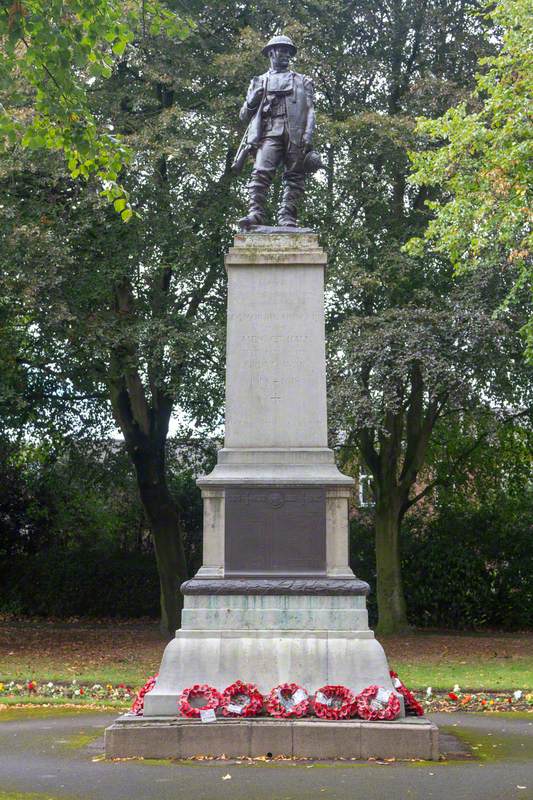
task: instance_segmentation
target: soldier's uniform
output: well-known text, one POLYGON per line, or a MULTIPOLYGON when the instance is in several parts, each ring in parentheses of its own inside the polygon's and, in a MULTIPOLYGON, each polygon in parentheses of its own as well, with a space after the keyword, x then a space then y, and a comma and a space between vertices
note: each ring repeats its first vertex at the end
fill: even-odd
MULTIPOLYGON (((278 219, 278 225, 296 226, 297 205, 304 188, 305 175, 303 169, 303 159, 311 144, 315 123, 313 83, 310 78, 290 70, 281 72, 272 70, 252 79, 247 93, 247 97, 240 111, 240 117, 243 122, 249 122, 257 113, 261 113, 260 126, 260 138, 255 144, 255 161, 250 180, 247 185, 250 201, 248 219, 257 224, 264 223, 265 207, 267 194, 277 168, 283 163, 283 197, 278 219), (260 87, 263 91, 262 99, 252 106, 254 94, 260 87)), ((263 51, 266 55, 270 46, 279 41, 288 42, 295 53, 296 49, 287 37, 273 37, 263 51)))

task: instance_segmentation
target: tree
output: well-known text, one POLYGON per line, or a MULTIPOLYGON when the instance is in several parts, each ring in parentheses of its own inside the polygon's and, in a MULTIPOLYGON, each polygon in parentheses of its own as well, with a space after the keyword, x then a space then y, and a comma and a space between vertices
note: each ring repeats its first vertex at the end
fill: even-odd
POLYGON ((228 191, 231 157, 222 135, 212 124, 212 114, 202 111, 202 98, 190 88, 202 66, 199 42, 192 42, 187 56, 181 48, 181 41, 146 33, 139 43, 132 42, 116 64, 111 78, 92 84, 91 105, 121 133, 133 156, 121 179, 135 198, 136 217, 127 225, 101 201, 95 183, 80 184, 65 174, 61 161, 52 153, 36 162, 31 153, 20 153, 17 161, 3 158, 0 176, 8 213, 2 219, 2 264, 8 301, 18 303, 17 323, 29 343, 17 362, 30 374, 43 376, 42 413, 54 413, 68 405, 72 411, 93 403, 107 424, 111 413, 122 432, 136 472, 139 493, 152 530, 161 584, 162 627, 171 632, 179 625, 179 583, 189 576, 184 552, 181 519, 169 490, 165 464, 165 445, 171 413, 178 404, 183 414, 200 426, 220 413, 217 355, 221 344, 218 321, 224 302, 222 254, 230 239, 226 218, 232 219, 233 194, 228 191), (65 393, 47 391, 44 376, 53 376, 65 393))
MULTIPOLYGON (((318 27, 295 28, 295 38, 303 36, 306 64, 317 83, 320 131, 327 154, 326 178, 311 185, 306 222, 321 231, 329 255, 328 318, 330 353, 330 421, 340 443, 357 448, 374 475, 377 504, 375 526, 378 581, 379 631, 388 633, 406 627, 407 621, 401 578, 399 531, 406 508, 418 501, 414 488, 423 475, 428 448, 444 415, 465 416, 481 395, 476 391, 484 384, 497 408, 507 399, 519 414, 525 402, 523 381, 517 356, 516 327, 521 316, 519 307, 497 323, 492 320, 495 298, 502 299, 502 282, 496 273, 482 281, 466 283, 455 293, 452 271, 446 259, 428 255, 420 259, 402 251, 405 242, 426 227, 428 188, 408 185, 408 152, 416 147, 415 118, 422 112, 436 117, 467 95, 472 86, 478 58, 491 48, 481 35, 485 20, 471 15, 477 5, 435 3, 376 4, 359 6, 355 15, 340 3, 326 9, 314 3, 318 27), (471 387, 462 376, 462 369, 476 379, 471 387), (487 366, 497 356, 494 375, 487 366)), ((429 494, 431 480, 420 488, 429 494)), ((485 401, 480 412, 491 413, 485 401)))
MULTIPOLYGON (((407 153, 416 144, 415 117, 422 113, 438 116, 470 90, 479 54, 487 47, 480 35, 483 21, 470 15, 476 4, 412 3, 365 4, 354 11, 341 3, 318 9, 319 28, 304 31, 306 66, 316 79, 321 129, 327 154, 326 179, 315 183, 308 206, 313 209, 306 221, 321 230, 329 256, 328 317, 330 364, 330 421, 340 443, 359 450, 374 474, 378 506, 375 523, 378 588, 379 630, 388 633, 408 626, 401 577, 399 531, 406 503, 415 497, 412 490, 427 455, 427 446, 440 414, 457 407, 437 380, 445 361, 451 387, 454 370, 461 370, 461 348, 450 340, 454 322, 466 333, 468 323, 466 288, 459 308, 453 306, 451 270, 443 258, 417 259, 401 251, 404 243, 427 224, 426 187, 416 189, 408 184, 409 164, 407 153), (430 398, 428 376, 436 381, 430 398), (405 453, 407 427, 410 441, 409 452, 405 453)), ((471 364, 486 351, 487 343, 479 345, 481 320, 477 319, 468 335, 473 337, 468 355, 471 364)), ((512 335, 505 346, 512 348, 512 335)))
MULTIPOLYGON (((453 107, 437 119, 421 117, 416 128, 424 138, 425 149, 411 153, 414 171, 410 180, 414 185, 440 188, 440 197, 427 202, 434 215, 421 237, 413 238, 408 244, 410 252, 420 252, 425 247, 449 257, 457 271, 479 268, 498 262, 502 269, 516 268, 516 283, 508 299, 516 299, 522 286, 531 285, 531 198, 533 150, 530 128, 530 111, 533 87, 533 60, 531 49, 533 34, 531 3, 527 0, 501 0, 485 7, 491 27, 487 35, 499 37, 499 51, 497 55, 479 60, 482 70, 476 77, 476 87, 468 99, 453 107)), ((533 359, 533 320, 531 316, 524 330, 528 339, 529 356, 533 359)))
POLYGON ((387 634, 407 627, 408 621, 401 572, 400 529, 405 513, 436 488, 463 480, 472 467, 474 453, 489 436, 519 415, 531 422, 531 399, 524 373, 520 369, 520 343, 517 321, 509 314, 495 321, 492 313, 505 295, 506 283, 496 273, 489 282, 464 281, 443 296, 374 316, 349 317, 339 328, 333 340, 332 398, 336 422, 348 433, 343 445, 357 448, 361 460, 372 473, 374 495, 379 631, 387 634), (448 430, 450 418, 456 430, 453 441, 445 437, 445 447, 437 447, 443 431, 448 430))
POLYGON ((0 63, 0 104, 0 141, 10 149, 17 145, 36 150, 46 148, 64 152, 72 177, 97 177, 106 196, 127 221, 131 216, 127 192, 119 182, 119 174, 131 157, 131 152, 105 119, 91 108, 90 91, 95 80, 111 77, 116 57, 121 57, 129 43, 145 36, 147 32, 183 38, 188 32, 188 25, 175 13, 156 0, 125 4, 119 0, 77 0, 49 2, 45 0, 3 2, 0 17, 0 39, 3 45, 3 54, 0 63), (28 115, 27 103, 31 98, 31 111, 28 115))
MULTIPOLYGON (((320 147, 326 152, 326 176, 310 183, 302 221, 320 230, 329 255, 328 326, 332 342, 337 331, 350 331, 364 318, 374 330, 384 323, 393 339, 394 314, 408 328, 409 313, 429 328, 431 315, 451 312, 438 303, 450 290, 450 271, 443 259, 418 259, 400 251, 403 244, 426 225, 426 189, 407 186, 408 152, 415 144, 414 117, 421 113, 439 115, 470 90, 480 45, 481 21, 469 15, 476 3, 414 2, 364 2, 355 9, 341 0, 307 3, 266 0, 254 5, 214 1, 187 4, 196 27, 184 43, 149 35, 129 44, 108 80, 94 82, 90 95, 91 106, 123 136, 133 155, 122 179, 139 215, 126 226, 103 206, 92 185, 73 184, 53 154, 37 162, 25 156, 15 165, 1 164, 0 180, 13 216, 2 221, 2 263, 21 302, 21 319, 33 319, 25 330, 40 356, 33 367, 60 375, 72 398, 100 398, 99 413, 112 411, 124 434, 159 554, 165 626, 170 630, 177 624, 177 587, 186 570, 182 555, 179 513, 169 500, 164 444, 173 407, 198 426, 216 419, 220 413, 224 290, 222 255, 231 241, 231 224, 240 214, 244 178, 234 180, 229 169, 238 140, 237 111, 250 75, 265 69, 259 47, 276 27, 296 37, 302 52, 296 67, 316 79, 320 147)), ((376 415, 386 410, 376 391, 370 398, 376 415)), ((333 420, 339 429, 344 416, 333 420)))

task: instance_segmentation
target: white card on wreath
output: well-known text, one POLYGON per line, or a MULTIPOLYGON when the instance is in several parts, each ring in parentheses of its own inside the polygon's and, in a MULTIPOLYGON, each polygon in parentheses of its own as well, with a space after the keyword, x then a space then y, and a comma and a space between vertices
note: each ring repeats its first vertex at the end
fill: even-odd
POLYGON ((237 714, 241 714, 243 710, 243 706, 232 703, 229 703, 227 707, 227 711, 231 713, 237 714))
POLYGON ((316 701, 319 703, 327 706, 331 706, 332 702, 332 698, 328 697, 321 692, 317 692, 316 697, 316 701))

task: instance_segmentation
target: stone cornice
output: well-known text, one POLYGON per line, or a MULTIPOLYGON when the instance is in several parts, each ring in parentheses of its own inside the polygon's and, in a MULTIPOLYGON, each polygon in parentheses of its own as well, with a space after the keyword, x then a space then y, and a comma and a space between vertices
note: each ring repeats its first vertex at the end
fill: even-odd
POLYGON ((249 578, 216 578, 210 579, 194 578, 182 584, 181 591, 184 595, 193 594, 216 595, 240 595, 244 594, 263 595, 360 595, 367 596, 370 591, 369 584, 356 578, 331 578, 327 577, 307 578, 249 578))

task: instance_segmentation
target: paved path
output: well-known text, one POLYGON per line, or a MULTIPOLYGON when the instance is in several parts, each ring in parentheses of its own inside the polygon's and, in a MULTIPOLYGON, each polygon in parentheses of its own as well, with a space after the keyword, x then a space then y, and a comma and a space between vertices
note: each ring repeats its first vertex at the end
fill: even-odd
POLYGON ((338 762, 331 764, 300 762, 238 764, 233 762, 212 762, 191 764, 126 761, 107 762, 100 760, 103 744, 102 732, 114 717, 107 714, 88 714, 0 722, 0 800, 9 800, 9 792, 37 792, 39 800, 174 800, 317 800, 472 800, 533 800, 533 715, 511 718, 507 716, 458 714, 437 714, 432 717, 443 729, 443 749, 453 756, 447 762, 412 764, 398 763, 338 762), (465 746, 450 731, 477 748, 472 752, 482 758, 474 761, 466 755, 465 746))

